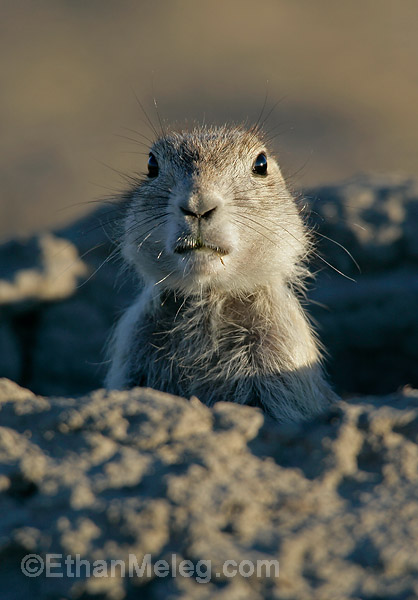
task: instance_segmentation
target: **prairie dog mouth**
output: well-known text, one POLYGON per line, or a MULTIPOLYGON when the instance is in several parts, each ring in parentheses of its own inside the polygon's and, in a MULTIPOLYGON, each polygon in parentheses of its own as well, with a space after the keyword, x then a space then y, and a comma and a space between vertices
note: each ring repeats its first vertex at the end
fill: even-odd
POLYGON ((223 256, 229 254, 229 251, 222 248, 214 244, 204 243, 198 239, 191 238, 189 239, 185 239, 174 248, 174 252, 178 254, 184 254, 188 252, 197 251, 208 251, 216 253, 223 256))

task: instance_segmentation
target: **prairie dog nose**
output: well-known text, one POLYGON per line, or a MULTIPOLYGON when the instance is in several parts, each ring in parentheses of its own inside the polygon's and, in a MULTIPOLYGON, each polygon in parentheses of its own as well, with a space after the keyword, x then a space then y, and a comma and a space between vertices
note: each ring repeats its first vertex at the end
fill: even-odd
POLYGON ((222 206, 222 196, 215 190, 210 189, 206 190, 193 188, 189 191, 178 195, 178 208, 183 215, 200 220, 208 220, 213 217, 216 210, 222 206))
POLYGON ((204 209, 203 208, 204 212, 196 212, 182 206, 179 206, 180 210, 184 215, 192 217, 199 219, 207 219, 211 217, 216 210, 218 206, 213 206, 215 207, 208 209, 204 209))

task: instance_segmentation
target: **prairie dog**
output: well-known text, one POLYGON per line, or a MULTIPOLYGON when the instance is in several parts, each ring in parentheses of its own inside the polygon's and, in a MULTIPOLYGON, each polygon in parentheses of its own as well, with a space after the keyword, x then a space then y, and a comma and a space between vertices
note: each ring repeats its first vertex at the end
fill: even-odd
POLYGON ((336 398, 323 376, 319 345, 299 300, 298 294, 308 273, 306 261, 312 243, 295 201, 287 189, 278 165, 257 128, 201 126, 189 132, 170 132, 161 136, 150 148, 147 177, 129 193, 121 242, 123 258, 136 270, 142 283, 138 296, 116 326, 110 345, 111 364, 105 385, 112 390, 140 385, 187 397, 194 395, 209 406, 220 400, 258 406, 278 421, 299 420, 317 414, 336 398))

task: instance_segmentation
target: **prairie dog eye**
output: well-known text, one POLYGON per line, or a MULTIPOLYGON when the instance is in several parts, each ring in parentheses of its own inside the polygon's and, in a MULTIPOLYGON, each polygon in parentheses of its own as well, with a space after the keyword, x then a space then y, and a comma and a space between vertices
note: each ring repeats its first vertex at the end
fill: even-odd
POLYGON ((267 173, 267 159, 265 154, 264 153, 260 153, 257 157, 253 165, 253 172, 258 175, 266 175, 267 173))
POLYGON ((154 154, 150 152, 149 156, 148 165, 148 177, 151 178, 157 177, 159 172, 159 168, 158 163, 154 154))

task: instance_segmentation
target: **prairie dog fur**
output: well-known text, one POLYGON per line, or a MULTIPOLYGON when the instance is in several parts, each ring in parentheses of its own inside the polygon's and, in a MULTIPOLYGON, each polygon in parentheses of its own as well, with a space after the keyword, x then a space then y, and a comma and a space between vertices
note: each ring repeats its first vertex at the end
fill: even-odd
POLYGON ((317 414, 336 398, 323 376, 319 345, 297 296, 308 273, 306 264, 311 242, 295 201, 287 189, 278 165, 257 128, 225 127, 199 127, 189 132, 163 134, 151 147, 147 177, 130 193, 126 208, 121 244, 123 257, 136 271, 142 283, 137 299, 117 324, 110 345, 111 364, 105 385, 112 390, 141 385, 188 397, 194 394, 209 406, 220 400, 258 406, 278 421, 300 420, 317 414))

